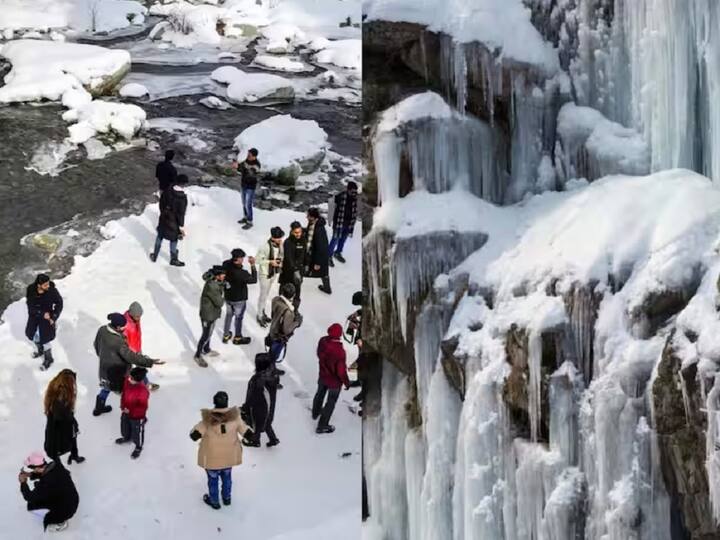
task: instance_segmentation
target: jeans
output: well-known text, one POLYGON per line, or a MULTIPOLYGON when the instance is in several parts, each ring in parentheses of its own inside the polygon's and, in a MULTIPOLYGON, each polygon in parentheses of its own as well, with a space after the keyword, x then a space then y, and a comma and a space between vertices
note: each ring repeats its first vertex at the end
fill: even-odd
POLYGON ((224 333, 225 335, 229 334, 233 318, 235 319, 235 337, 239 337, 242 336, 242 326, 244 315, 246 308, 246 301, 228 302, 226 304, 226 315, 224 323, 224 333))
POLYGON ((340 254, 342 253, 345 243, 349 235, 350 231, 350 227, 343 227, 338 237, 333 230, 333 235, 331 240, 329 244, 329 257, 332 257, 335 253, 340 254))
POLYGON ((318 427, 327 427, 333 412, 340 393, 340 388, 333 389, 328 387, 321 382, 318 382, 318 387, 313 402, 312 413, 313 417, 320 417, 318 427), (325 401, 326 393, 327 395, 327 401, 325 401))
POLYGON ((226 469, 212 470, 206 470, 208 482, 208 493, 210 500, 213 504, 219 504, 218 495, 218 484, 221 479, 222 481, 222 498, 226 501, 231 499, 232 480, 231 476, 232 468, 224 468, 226 469))
POLYGON ((275 274, 275 276, 268 278, 260 274, 259 279, 260 285, 259 289, 260 289, 258 301, 257 313, 258 317, 262 316, 265 312, 265 310, 270 291, 271 289, 278 280, 279 274, 275 274))
POLYGON ((131 419, 127 414, 123 413, 121 416, 121 434, 124 439, 132 441, 137 449, 142 449, 144 442, 144 435, 145 419, 131 419))
POLYGON ((255 193, 255 189, 242 188, 242 200, 244 215, 248 222, 253 223, 253 205, 255 193))
POLYGON ((276 340, 271 343, 270 348, 270 353, 273 359, 276 363, 280 363, 283 359, 282 356, 286 346, 285 342, 278 340, 276 340))
MULTIPOLYGON (((174 241, 170 241, 170 253, 172 259, 176 259, 178 255, 178 241, 176 240, 174 241)), ((162 236, 158 234, 155 241, 154 249, 153 253, 156 258, 160 251, 163 240, 162 236)))
POLYGON ((196 356, 200 356, 202 353, 206 353, 210 352, 210 342, 213 330, 215 325, 215 321, 201 321, 202 328, 203 328, 201 337, 198 343, 196 352, 196 356))
POLYGON ((111 392, 110 390, 105 388, 101 388, 98 395, 102 400, 104 403, 110 394, 111 392))

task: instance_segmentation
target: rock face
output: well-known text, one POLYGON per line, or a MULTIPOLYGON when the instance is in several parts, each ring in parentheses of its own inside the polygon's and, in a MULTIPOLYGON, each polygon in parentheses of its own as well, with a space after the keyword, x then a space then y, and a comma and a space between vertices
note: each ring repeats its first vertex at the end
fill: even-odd
POLYGON ((719 538, 713 519, 708 493, 708 480, 705 466, 706 446, 707 415, 701 410, 706 408, 701 392, 696 363, 682 370, 680 359, 675 355, 673 339, 670 335, 665 346, 652 389, 652 396, 663 477, 673 502, 675 528, 679 531, 685 528, 691 540, 709 540, 719 538))

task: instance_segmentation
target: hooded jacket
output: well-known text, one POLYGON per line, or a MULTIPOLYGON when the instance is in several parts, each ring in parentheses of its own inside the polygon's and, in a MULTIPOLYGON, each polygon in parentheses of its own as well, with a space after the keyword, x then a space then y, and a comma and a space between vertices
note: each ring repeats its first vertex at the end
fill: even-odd
POLYGON ((49 313, 52 320, 56 323, 63 309, 63 300, 53 281, 51 281, 48 290, 42 294, 38 293, 36 281, 29 285, 26 290, 26 300, 28 311, 28 319, 25 332, 27 338, 33 341, 36 331, 39 331, 40 344, 43 345, 48 343, 55 339, 56 333, 56 324, 52 324, 44 318, 44 313, 49 313))
POLYGON ((334 389, 339 389, 342 385, 349 386, 350 382, 347 374, 346 355, 342 342, 342 327, 338 324, 333 324, 328 330, 328 334, 320 339, 317 348, 317 354, 319 361, 319 382, 329 388, 334 389))
POLYGON ((141 323, 134 320, 130 315, 129 311, 126 311, 124 315, 126 320, 126 325, 124 331, 124 335, 130 350, 136 353, 141 353, 142 349, 142 334, 141 323))
POLYGON ((269 336, 272 341, 281 341, 286 343, 292 335, 296 329, 300 326, 301 322, 296 315, 292 302, 279 295, 272 300, 271 307, 272 320, 270 325, 269 336))
POLYGON ((196 431, 201 438, 198 454, 198 465, 207 470, 216 470, 232 467, 242 463, 242 449, 241 439, 249 429, 240 417, 239 411, 237 407, 230 408, 202 409, 201 414, 202 420, 191 430, 191 438, 196 431))
POLYGON ((155 361, 147 356, 131 351, 123 335, 108 325, 99 328, 94 341, 94 348, 99 358, 99 369, 98 374, 101 384, 112 391, 121 391, 126 376, 133 365, 148 368, 152 367, 155 361))
POLYGON ((249 379, 246 395, 246 400, 243 408, 247 413, 249 422, 254 432, 257 434, 265 431, 267 425, 271 425, 273 421, 276 401, 277 386, 280 378, 274 373, 272 358, 268 355, 265 359, 259 362, 256 358, 256 373, 249 379))
POLYGON ((200 317, 202 321, 209 322, 215 321, 221 317, 222 309, 224 302, 224 296, 226 287, 225 282, 217 281, 214 276, 206 274, 207 278, 201 294, 200 307, 200 317))

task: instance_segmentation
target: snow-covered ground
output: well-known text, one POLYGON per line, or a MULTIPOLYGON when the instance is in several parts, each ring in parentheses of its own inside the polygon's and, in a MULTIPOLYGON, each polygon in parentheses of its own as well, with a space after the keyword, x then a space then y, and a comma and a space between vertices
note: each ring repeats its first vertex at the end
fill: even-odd
MULTIPOLYGON (((191 360, 199 332, 198 307, 203 271, 227 258, 231 248, 239 247, 253 255, 274 224, 287 230, 290 222, 304 217, 286 210, 256 211, 256 227, 245 233, 235 224, 241 208, 239 193, 221 188, 190 188, 186 238, 180 245, 180 256, 188 265, 180 269, 168 266, 167 243, 156 265, 148 261, 157 218, 157 205, 150 205, 143 214, 109 223, 103 231, 108 239, 90 257, 78 258, 71 274, 55 282, 66 300, 53 350, 56 362, 49 373, 40 372, 30 356, 31 348, 23 333, 27 312, 23 301, 8 306, 0 326, 0 432, 0 455, 3 538, 45 539, 40 522, 26 512, 15 478, 26 454, 43 446, 44 419, 41 400, 48 381, 58 370, 68 366, 77 372, 79 392, 76 415, 80 424, 79 447, 87 462, 70 467, 80 495, 80 508, 62 537, 70 540, 175 538, 179 540, 217 537, 287 540, 358 539, 360 535, 360 418, 349 411, 353 391, 342 394, 332 421, 338 430, 330 436, 317 436, 308 410, 317 379, 316 341, 333 321, 342 323, 351 310, 350 295, 360 287, 360 243, 351 239, 346 250, 347 265, 336 265, 331 274, 334 293, 330 298, 317 291, 317 280, 308 280, 303 288, 304 324, 291 341, 286 361, 285 388, 279 392, 275 427, 282 444, 276 448, 245 449, 243 464, 234 470, 233 506, 215 512, 200 500, 206 489, 205 473, 196 465, 197 445, 188 438, 189 429, 199 420, 199 408, 211 406, 213 393, 221 389, 228 391, 232 404, 242 404, 255 353, 261 351, 265 331, 255 324, 257 286, 250 286, 250 303, 244 326, 253 343, 243 347, 220 344, 220 328, 213 335, 213 347, 222 354, 203 370, 191 360), (91 414, 97 389, 97 360, 91 346, 95 333, 110 311, 123 311, 135 299, 144 306, 143 335, 145 353, 168 361, 152 370, 151 379, 162 387, 150 397, 145 449, 137 462, 130 459, 128 450, 113 443, 119 432, 118 397, 108 399, 115 410, 96 419, 91 414)), ((357 352, 348 347, 348 363, 354 360, 357 352)))

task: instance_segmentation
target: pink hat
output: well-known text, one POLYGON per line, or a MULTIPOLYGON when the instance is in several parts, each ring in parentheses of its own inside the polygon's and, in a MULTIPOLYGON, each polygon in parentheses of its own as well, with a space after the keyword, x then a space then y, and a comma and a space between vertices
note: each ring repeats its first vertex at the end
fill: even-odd
POLYGON ((32 467, 42 466, 45 462, 45 454, 39 451, 35 451, 28 456, 25 461, 25 466, 32 467))

